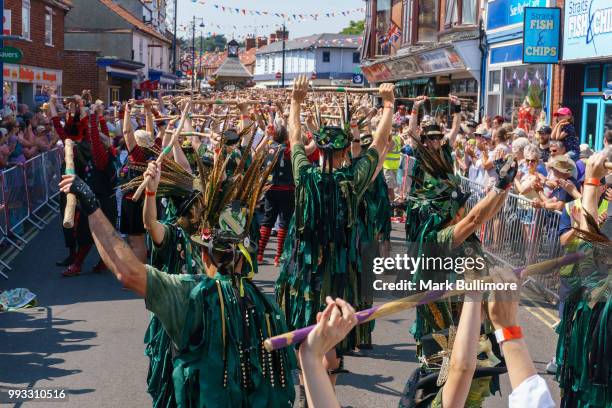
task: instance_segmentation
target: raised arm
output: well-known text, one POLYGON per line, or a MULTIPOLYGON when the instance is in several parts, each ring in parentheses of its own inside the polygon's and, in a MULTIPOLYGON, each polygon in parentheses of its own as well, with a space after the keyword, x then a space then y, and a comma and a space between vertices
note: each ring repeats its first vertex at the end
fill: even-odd
POLYGON ((124 139, 128 152, 132 152, 137 145, 134 135, 134 131, 132 127, 130 112, 131 108, 129 104, 125 103, 125 108, 123 122, 123 127, 122 131, 123 133, 124 139))
POLYGON ((91 189, 78 176, 70 175, 63 175, 60 184, 60 190, 65 193, 72 193, 76 195, 82 211, 88 216, 89 226, 97 248, 103 261, 115 275, 118 280, 127 288, 135 292, 142 297, 146 297, 146 285, 147 279, 145 266, 138 259, 130 247, 121 237, 102 212, 98 201, 91 189))
POLYGON ((392 84, 385 83, 380 85, 379 92, 380 95, 383 100, 383 112, 382 117, 374 133, 371 148, 375 149, 378 153, 379 161, 383 161, 384 159, 383 155, 386 148, 391 139, 391 132, 395 97, 394 96, 394 85, 392 84))
POLYGON ((289 138, 292 148, 303 144, 301 136, 301 122, 300 117, 301 109, 301 105, 307 94, 308 84, 308 80, 305 75, 300 75, 295 79, 293 89, 288 124, 288 128, 289 138))
POLYGON ((446 408, 463 408, 469 392, 476 366, 477 347, 480 334, 481 316, 481 306, 482 294, 477 292, 466 294, 461 313, 450 361, 450 366, 447 380, 442 389, 442 405, 446 408))
POLYGON ((417 135, 418 121, 418 112, 422 104, 427 100, 427 96, 418 96, 414 101, 409 122, 409 130, 413 135, 417 135))
POLYGON ((459 99, 455 96, 449 95, 451 104, 454 110, 452 126, 449 134, 448 135, 448 142, 450 147, 454 148, 455 141, 456 137, 459 132, 460 128, 461 114, 461 103, 459 99))
MULTIPOLYGON (((603 177, 605 177, 608 172, 604 166, 606 159, 606 152, 602 151, 592 156, 588 161, 585 170, 585 179, 582 197, 582 209, 591 216, 594 220, 598 220, 598 211, 600 194, 599 185, 599 180, 603 177)), ((580 223, 580 228, 584 230, 591 231, 587 222, 586 217, 582 216, 580 223)))
POLYGON ((494 188, 480 201, 470 210, 468 214, 457 223, 454 229, 453 236, 453 245, 457 246, 462 243, 479 228, 485 223, 495 216, 503 206, 507 195, 507 190, 512 184, 516 175, 517 169, 516 161, 511 156, 502 162, 498 162, 498 168, 499 178, 494 188))
POLYGON ((326 299, 327 305, 326 309, 317 315, 317 324, 315 328, 301 345, 299 351, 300 365, 303 373, 306 393, 309 406, 320 408, 340 408, 328 374, 322 363, 324 355, 343 339, 357 323, 354 310, 351 305, 340 299, 333 300, 328 296, 326 299))
POLYGON ((162 244, 165 234, 165 230, 162 224, 158 221, 157 214, 156 193, 159 183, 161 173, 158 168, 156 162, 150 162, 147 169, 144 174, 144 177, 150 176, 146 189, 143 210, 143 223, 145 228, 151 237, 154 244, 158 246, 162 244))

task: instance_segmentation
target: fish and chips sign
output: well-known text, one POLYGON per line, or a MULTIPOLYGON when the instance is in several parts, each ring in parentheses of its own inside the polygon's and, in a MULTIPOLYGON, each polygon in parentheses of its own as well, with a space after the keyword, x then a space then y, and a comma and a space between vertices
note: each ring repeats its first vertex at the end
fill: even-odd
POLYGON ((546 64, 555 64, 559 62, 560 56, 560 38, 561 9, 550 7, 525 7, 524 12, 523 37, 523 63, 546 64))

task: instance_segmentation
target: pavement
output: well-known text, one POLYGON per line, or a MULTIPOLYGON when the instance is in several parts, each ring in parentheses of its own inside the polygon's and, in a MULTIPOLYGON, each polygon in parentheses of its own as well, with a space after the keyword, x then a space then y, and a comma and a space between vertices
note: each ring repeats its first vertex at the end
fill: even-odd
MULTIPOLYGON (((56 216, 47 227, 35 235, 25 249, 10 262, 13 270, 6 272, 10 279, 0 278, 0 291, 24 286, 38 295, 38 306, 18 312, 0 313, 0 387, 22 387, 61 388, 69 390, 69 400, 52 404, 29 402, 1 406, 28 407, 144 407, 152 405, 146 390, 147 360, 144 356, 143 337, 149 318, 142 299, 122 288, 111 273, 96 274, 89 272, 98 259, 95 250, 88 256, 82 275, 67 279, 60 275, 62 268, 55 267, 55 261, 65 256, 59 220, 56 216)), ((414 341, 408 330, 414 319, 414 311, 407 311, 375 322, 374 348, 362 357, 346 357, 345 366, 351 373, 339 375, 337 389, 338 400, 343 407, 396 407, 407 378, 417 366, 414 341)), ((557 405, 560 400, 558 387, 551 376, 545 373, 545 366, 555 352, 557 336, 551 326, 557 321, 554 307, 541 304, 534 300, 525 300, 521 305, 519 317, 536 368, 547 381, 557 405)), ((278 268, 271 266, 276 243, 272 237, 266 252, 267 265, 261 267, 256 282, 268 293, 272 294, 278 268)), ((507 398, 511 391, 508 375, 501 376, 501 393, 486 400, 485 407, 507 407, 507 398)), ((393 234, 399 237, 399 229, 393 234)))

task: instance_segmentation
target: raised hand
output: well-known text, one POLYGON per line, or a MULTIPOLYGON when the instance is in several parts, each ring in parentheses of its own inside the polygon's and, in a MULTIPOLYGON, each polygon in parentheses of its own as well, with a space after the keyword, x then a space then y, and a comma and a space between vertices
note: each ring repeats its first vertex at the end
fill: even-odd
POLYGON ((308 90, 308 78, 304 75, 299 75, 295 80, 293 86, 292 96, 292 100, 296 102, 302 103, 306 97, 308 90))

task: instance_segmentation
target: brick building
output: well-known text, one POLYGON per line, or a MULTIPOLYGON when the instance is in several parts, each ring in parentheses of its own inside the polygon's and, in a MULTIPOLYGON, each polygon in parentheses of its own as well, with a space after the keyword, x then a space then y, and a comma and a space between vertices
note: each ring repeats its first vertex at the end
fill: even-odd
POLYGON ((18 102, 34 106, 42 103, 48 99, 47 91, 44 86, 53 86, 57 88, 57 92, 61 94, 63 82, 63 64, 62 55, 64 48, 64 19, 66 14, 73 6, 72 0, 5 0, 4 4, 5 10, 10 10, 10 18, 11 36, 21 36, 21 40, 11 41, 5 41, 5 46, 15 47, 23 51, 23 57, 17 64, 4 63, 4 72, 5 90, 16 97, 18 102))

